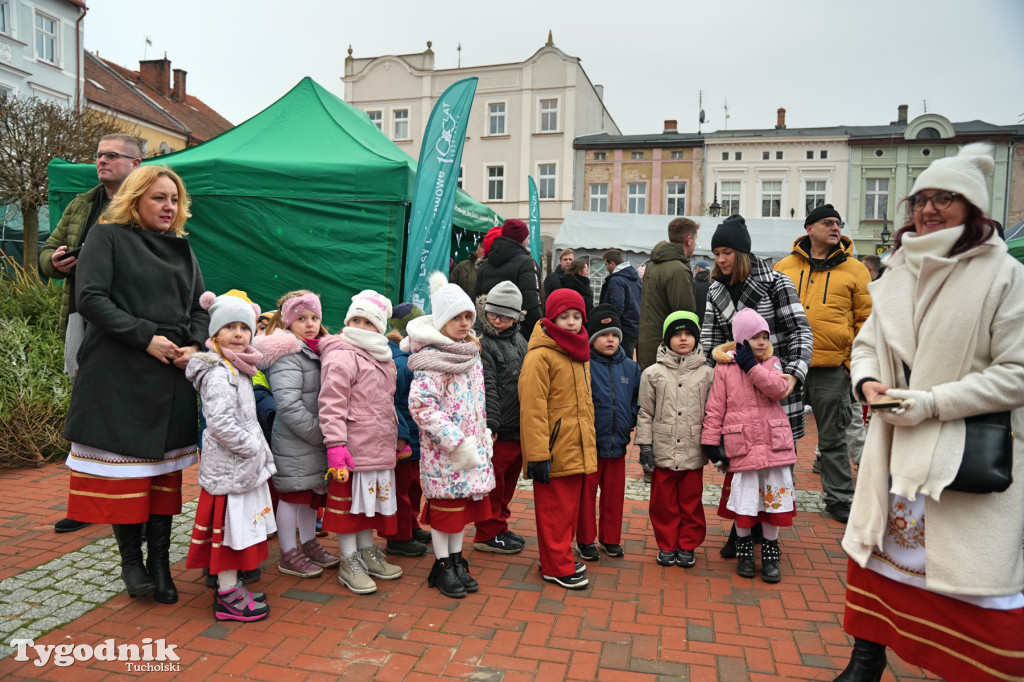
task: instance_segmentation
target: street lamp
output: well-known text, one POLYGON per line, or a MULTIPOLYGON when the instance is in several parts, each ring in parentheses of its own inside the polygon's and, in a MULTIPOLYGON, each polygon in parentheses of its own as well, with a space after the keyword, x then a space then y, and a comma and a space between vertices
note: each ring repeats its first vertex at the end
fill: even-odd
POLYGON ((714 195, 713 202, 708 208, 709 215, 712 217, 719 217, 721 212, 722 206, 718 203, 717 196, 717 182, 714 185, 714 195))
POLYGON ((888 228, 887 213, 883 213, 883 226, 882 230, 880 234, 880 238, 883 246, 887 245, 888 242, 891 237, 891 233, 888 228))

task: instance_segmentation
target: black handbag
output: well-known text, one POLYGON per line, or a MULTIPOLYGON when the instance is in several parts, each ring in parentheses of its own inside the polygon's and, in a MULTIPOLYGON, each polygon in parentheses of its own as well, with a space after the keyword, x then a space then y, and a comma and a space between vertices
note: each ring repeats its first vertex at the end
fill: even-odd
POLYGON ((958 473, 947 489, 951 491, 981 494, 1004 491, 1012 484, 1013 433, 1011 429, 1011 413, 1007 411, 986 414, 965 418, 966 433, 963 457, 958 473))

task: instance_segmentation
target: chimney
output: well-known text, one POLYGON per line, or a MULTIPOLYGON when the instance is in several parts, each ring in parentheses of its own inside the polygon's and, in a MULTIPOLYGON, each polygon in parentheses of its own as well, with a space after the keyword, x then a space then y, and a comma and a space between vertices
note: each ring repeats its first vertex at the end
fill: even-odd
POLYGON ((898 115, 897 124, 907 124, 908 116, 908 105, 904 104, 898 106, 898 115))
POLYGON ((174 77, 173 82, 173 89, 172 98, 176 101, 183 103, 186 103, 186 79, 187 71, 180 69, 173 69, 173 73, 174 77))
POLYGON ((777 111, 777 123, 775 127, 777 129, 783 129, 786 127, 785 120, 786 113, 786 109, 780 107, 777 111))
POLYGON ((664 120, 664 128, 663 133, 677 133, 678 131, 677 120, 664 120))
POLYGON ((167 58, 162 59, 148 60, 139 62, 140 68, 139 74, 142 81, 156 90, 161 94, 169 97, 170 92, 171 63, 167 58))
POLYGON ((594 87, 599 99, 603 101, 604 93, 604 86, 600 84, 595 84, 594 87))

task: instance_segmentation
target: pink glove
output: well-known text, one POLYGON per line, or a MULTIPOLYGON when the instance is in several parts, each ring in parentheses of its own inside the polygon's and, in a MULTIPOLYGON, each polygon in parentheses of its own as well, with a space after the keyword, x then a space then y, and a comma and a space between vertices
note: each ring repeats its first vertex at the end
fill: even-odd
POLYGON ((406 445, 405 447, 401 449, 396 451, 396 456, 398 460, 402 460, 406 459, 411 456, 412 450, 410 445, 406 445))
POLYGON ((336 481, 344 482, 348 480, 349 475, 349 471, 353 466, 353 462, 351 454, 345 445, 329 447, 327 451, 328 465, 327 478, 333 475, 336 481))

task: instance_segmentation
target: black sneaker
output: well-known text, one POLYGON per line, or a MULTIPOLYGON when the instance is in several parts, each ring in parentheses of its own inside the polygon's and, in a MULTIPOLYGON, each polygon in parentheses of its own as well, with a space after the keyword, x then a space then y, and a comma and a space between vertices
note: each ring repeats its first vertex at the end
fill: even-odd
POLYGON ((578 562, 574 562, 574 566, 578 574, 582 574, 586 572, 587 568, 585 564, 577 561, 578 562))
POLYGON ((427 550, 427 546, 423 543, 411 539, 403 541, 387 541, 385 550, 388 554, 415 557, 423 556, 427 550))
POLYGON ((64 533, 77 531, 89 525, 91 523, 72 520, 68 518, 64 518, 54 524, 54 529, 56 533, 64 533))
POLYGON ((503 533, 499 535, 506 536, 514 540, 520 544, 525 546, 525 538, 522 536, 510 530, 508 530, 503 533))
POLYGON ((600 554, 595 544, 591 543, 589 544, 577 544, 577 549, 580 557, 586 561, 596 561, 600 559, 600 554))
POLYGON ((659 551, 656 560, 659 565, 666 566, 672 566, 676 564, 676 551, 659 551))
POLYGON ((675 564, 687 568, 695 567, 695 556, 692 550, 677 549, 675 555, 675 564))
POLYGON ((815 474, 820 475, 821 471, 821 459, 819 455, 814 461, 812 465, 812 473, 815 474))
POLYGON ((423 544, 432 544, 432 535, 430 531, 421 528, 417 528, 412 531, 412 539, 423 544))
POLYGON ((832 505, 826 505, 826 510, 833 518, 841 523, 845 524, 848 522, 850 513, 850 504, 837 503, 832 505))
POLYGON ((474 542, 473 546, 476 550, 504 554, 514 554, 522 551, 523 545, 515 542, 507 537, 497 536, 485 542, 474 542))
POLYGON ((580 590, 585 588, 589 584, 589 580, 582 573, 578 572, 568 576, 558 577, 554 576, 542 575, 543 580, 558 585, 567 589, 576 590, 580 590))
POLYGON ((607 544, 601 543, 600 546, 605 552, 609 557, 624 557, 624 550, 622 546, 617 544, 607 544))

